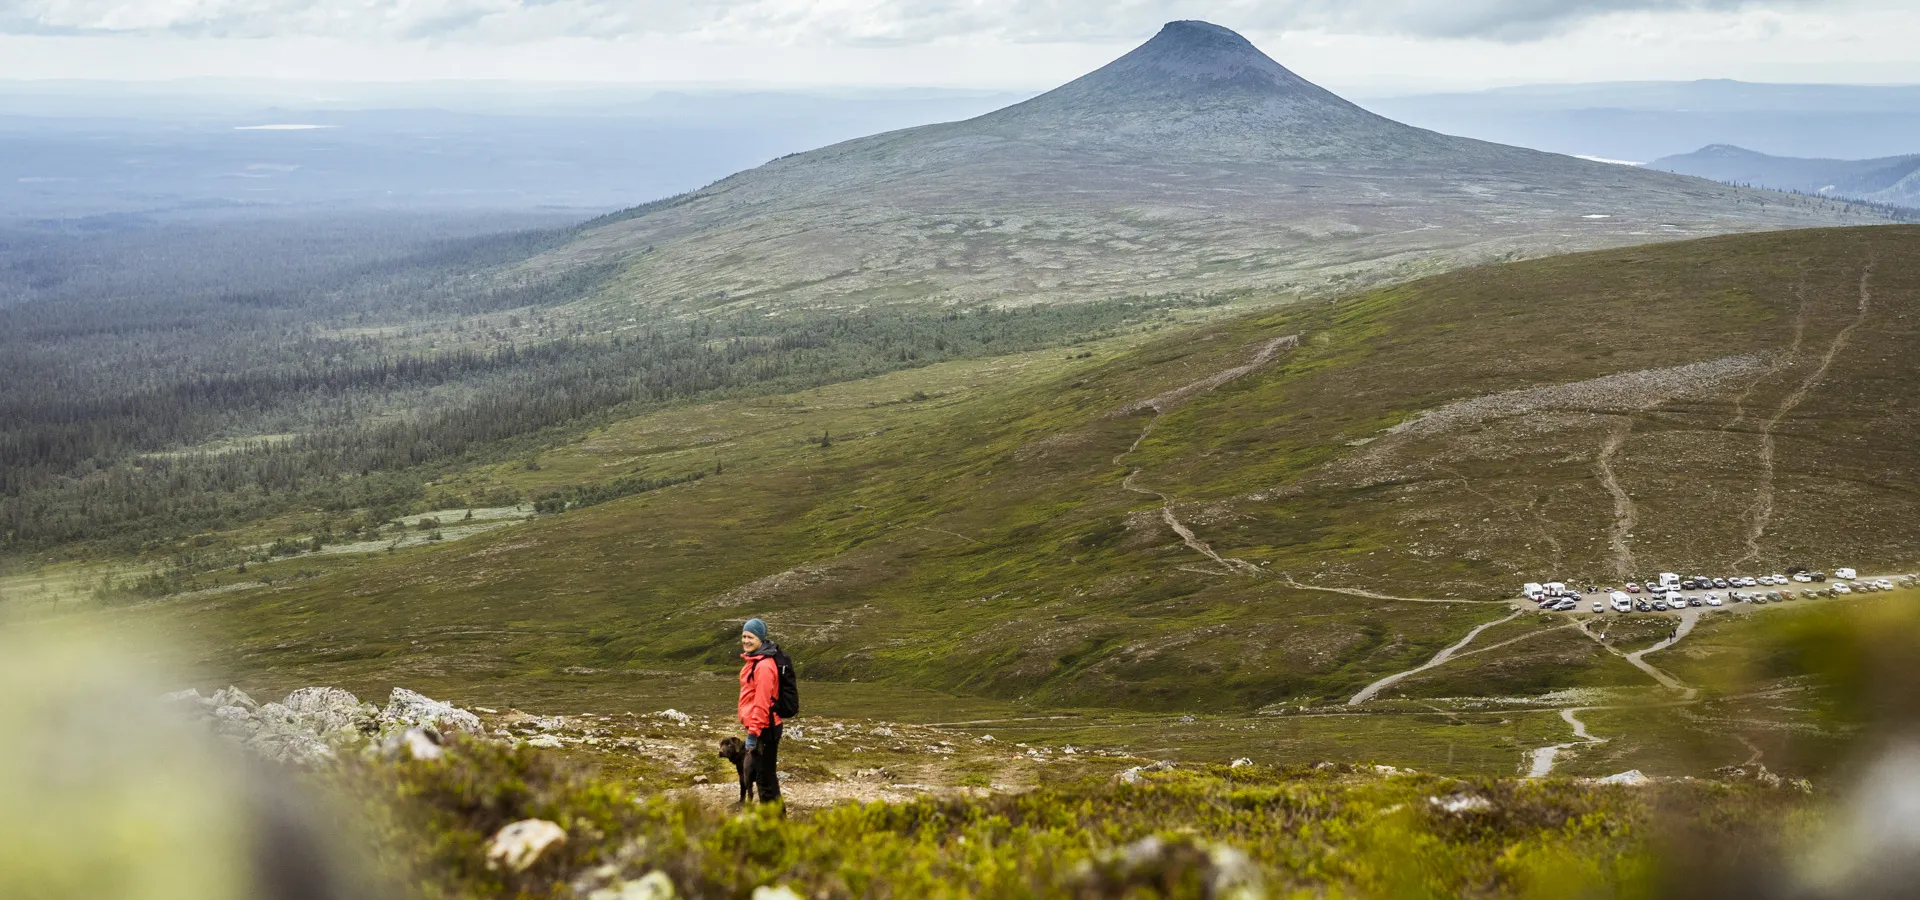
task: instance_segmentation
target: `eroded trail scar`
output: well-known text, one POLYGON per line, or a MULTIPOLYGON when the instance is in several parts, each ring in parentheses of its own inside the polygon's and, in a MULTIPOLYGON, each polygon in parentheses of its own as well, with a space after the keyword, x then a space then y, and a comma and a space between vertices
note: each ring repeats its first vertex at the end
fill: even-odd
POLYGON ((1350 698, 1348 706, 1357 706, 1371 699, 1384 689, 1408 677, 1440 666, 1466 647, 1486 629, 1513 620, 1523 614, 1524 610, 1517 610, 1510 615, 1501 619, 1484 623, 1470 630, 1464 638, 1457 643, 1441 650, 1431 659, 1419 667, 1387 676, 1367 686, 1350 698))
POLYGON ((1797 364, 1803 345, 1807 325, 1811 315, 1812 302, 1808 296, 1805 275, 1795 284, 1794 293, 1797 303, 1797 310, 1792 341, 1784 359, 1751 380, 1734 401, 1735 417, 1720 428, 1724 431, 1734 429, 1746 420, 1746 402, 1759 386, 1784 370, 1797 364))
MULTIPOLYGON (((1153 431, 1161 416, 1189 400, 1253 372, 1268 363, 1283 350, 1297 348, 1300 336, 1296 334, 1272 339, 1263 345, 1249 361, 1155 396, 1128 404, 1113 412, 1112 416, 1130 415, 1145 410, 1151 410, 1152 416, 1128 449, 1114 458, 1114 465, 1124 465, 1123 459, 1137 450, 1153 431)), ((1176 517, 1174 497, 1136 484, 1142 470, 1136 467, 1123 479, 1122 486, 1125 490, 1158 498, 1162 503, 1161 518, 1189 549, 1205 557, 1229 573, 1256 577, 1264 573, 1259 567, 1244 560, 1222 557, 1176 517)))
POLYGON ((1560 751, 1578 746, 1605 743, 1607 739, 1593 737, 1586 729, 1584 723, 1577 718, 1577 714, 1585 710, 1581 708, 1560 709, 1560 717, 1572 727, 1576 741, 1539 748, 1531 752, 1531 763, 1527 778, 1542 778, 1550 775, 1560 751))
POLYGON ((1684 684, 1669 674, 1644 661, 1643 656, 1672 647, 1689 634, 1701 616, 1699 610, 1690 608, 1681 615, 1680 620, 1672 636, 1640 651, 1624 654, 1626 661, 1638 668, 1666 687, 1681 691, 1688 700, 1697 696, 1697 690, 1684 684))
POLYGON ((1609 539, 1617 574, 1624 580, 1631 578, 1634 567, 1634 559, 1629 540, 1638 518, 1637 506, 1621 485, 1611 462, 1631 433, 1633 418, 1624 416, 1603 443, 1595 463, 1602 483, 1613 499, 1615 521, 1609 539))
POLYGON ((1760 542, 1769 527, 1774 510, 1775 486, 1775 431, 1780 422, 1802 404, 1823 379, 1834 361, 1850 340, 1852 336, 1867 320, 1872 305, 1871 281, 1875 260, 1869 259, 1862 271, 1858 285, 1857 311, 1853 320, 1839 331, 1831 341, 1816 368, 1793 389, 1770 417, 1762 423, 1760 431, 1760 485, 1749 511, 1750 519, 1746 539, 1746 553, 1734 562, 1735 567, 1757 560, 1761 554, 1760 542))

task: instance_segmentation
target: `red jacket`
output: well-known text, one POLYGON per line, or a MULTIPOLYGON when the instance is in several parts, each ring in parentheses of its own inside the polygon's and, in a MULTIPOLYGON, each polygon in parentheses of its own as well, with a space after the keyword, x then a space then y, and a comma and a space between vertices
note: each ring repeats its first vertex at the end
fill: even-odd
POLYGON ((778 668, 771 655, 743 654, 742 658, 746 661, 740 672, 740 689, 738 705, 739 719, 748 732, 757 737, 770 724, 779 726, 783 720, 771 711, 779 686, 778 668))

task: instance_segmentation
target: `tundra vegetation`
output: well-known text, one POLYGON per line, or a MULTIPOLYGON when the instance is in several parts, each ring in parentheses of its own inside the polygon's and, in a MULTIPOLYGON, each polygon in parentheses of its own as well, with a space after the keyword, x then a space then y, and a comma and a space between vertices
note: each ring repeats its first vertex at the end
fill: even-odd
MULTIPOLYGON (((127 297, 73 274, 93 244, 0 248, 15 270, 51 265, 0 304, 0 599, 10 616, 118 624, 179 637, 201 679, 272 694, 321 684, 376 696, 399 684, 503 717, 435 759, 342 765, 319 779, 362 800, 395 877, 440 894, 560 895, 656 868, 699 897, 788 882, 811 894, 1222 895, 1251 878, 1281 893, 1388 895, 1698 894, 1695 874, 1760 872, 1821 823, 1849 752, 1902 716, 1864 698, 1911 669, 1847 674, 1871 635, 1910 635, 1911 591, 1674 617, 1515 613, 1520 583, 1617 584, 1654 571, 1778 571, 1797 564, 1899 573, 1915 567, 1916 226, 1679 237, 1884 219, 1879 211, 1535 154, 1406 129, 1314 88, 1224 30, 1186 24, 1085 80, 980 120, 883 136, 781 160, 704 190, 557 232, 384 242, 348 234, 306 287, 209 294, 192 266, 127 297), (758 614, 802 665, 814 737, 794 739, 793 776, 830 798, 783 821, 711 809, 697 783, 718 776, 710 750, 599 724, 669 707, 724 722, 740 621, 758 614), (495 829, 526 817, 555 822, 572 836, 549 867, 506 877, 479 850, 495 829), (593 725, 507 744, 526 715, 592 718, 593 725), (928 219, 967 173, 981 220, 928 219), (1265 206, 1243 198, 1314 171, 1326 176, 1265 206), (1076 185, 1059 167, 1084 152, 1113 161, 1076 185), (1637 770, 1650 786, 1561 782, 1637 770), (1275 247, 1277 222, 1312 221, 1275 247), (1206 169, 1225 147, 1246 161, 1206 169)), ((174 236, 242 275, 248 254, 174 236)))

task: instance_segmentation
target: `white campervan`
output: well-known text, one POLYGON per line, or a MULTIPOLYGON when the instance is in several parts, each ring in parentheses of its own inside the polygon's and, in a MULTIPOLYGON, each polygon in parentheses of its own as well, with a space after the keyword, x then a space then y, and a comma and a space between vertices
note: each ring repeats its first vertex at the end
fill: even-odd
POLYGON ((1662 589, 1669 590, 1677 590, 1682 582, 1681 576, 1675 573, 1666 572, 1659 575, 1659 584, 1662 589))
POLYGON ((1522 593, 1525 598, 1532 601, 1537 602, 1545 598, 1545 588, 1539 583, 1530 582, 1523 585, 1522 593))
POLYGON ((1612 591, 1609 596, 1613 607, 1617 612, 1630 612, 1632 609, 1632 599, 1630 595, 1621 591, 1612 591))
POLYGON ((1850 581, 1857 579, 1857 571, 1852 568, 1839 568, 1835 570, 1835 575, 1838 579, 1850 581))

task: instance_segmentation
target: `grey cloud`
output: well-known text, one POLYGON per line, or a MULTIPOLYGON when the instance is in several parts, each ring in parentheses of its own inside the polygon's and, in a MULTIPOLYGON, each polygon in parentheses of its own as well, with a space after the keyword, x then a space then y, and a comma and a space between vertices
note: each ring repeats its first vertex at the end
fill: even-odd
POLYGON ((1436 38, 1476 38, 1514 42, 1549 36, 1597 16, 1620 12, 1730 11, 1760 8, 1897 7, 1908 0, 1315 0, 845 0, 829 4, 805 0, 0 0, 0 34, 169 34, 231 38, 322 36, 354 39, 435 40, 510 43, 556 37, 692 36, 696 38, 892 46, 921 44, 941 38, 973 36, 1015 41, 1123 41, 1143 38, 1168 19, 1202 18, 1251 31, 1307 30, 1436 38))

